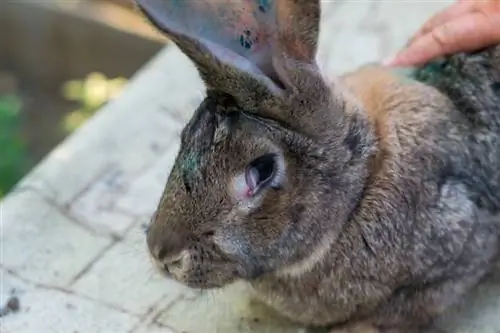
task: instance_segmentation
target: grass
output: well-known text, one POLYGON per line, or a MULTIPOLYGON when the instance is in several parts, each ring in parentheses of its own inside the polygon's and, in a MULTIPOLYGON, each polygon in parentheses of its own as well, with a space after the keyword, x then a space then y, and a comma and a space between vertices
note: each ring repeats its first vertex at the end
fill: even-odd
POLYGON ((0 158, 0 198, 12 188, 24 175, 30 168, 30 162, 25 139, 21 136, 21 132, 20 128, 21 124, 20 112, 22 105, 21 98, 17 95, 0 95, 0 145, 1 149, 0 158))

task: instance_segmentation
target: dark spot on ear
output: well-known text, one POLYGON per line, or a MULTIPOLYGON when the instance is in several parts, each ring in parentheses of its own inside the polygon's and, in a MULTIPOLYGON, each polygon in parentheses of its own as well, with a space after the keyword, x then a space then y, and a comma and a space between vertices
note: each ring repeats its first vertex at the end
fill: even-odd
POLYGON ((491 88, 495 94, 500 95, 500 82, 493 82, 495 83, 491 84, 491 88))
POLYGON ((305 206, 302 204, 297 204, 293 206, 292 206, 290 210, 290 216, 292 224, 298 224, 301 219, 302 215, 303 214, 305 210, 305 206))
POLYGON ((253 42, 251 38, 251 32, 250 30, 246 30, 240 35, 239 40, 241 45, 246 49, 250 49, 252 46, 253 42))

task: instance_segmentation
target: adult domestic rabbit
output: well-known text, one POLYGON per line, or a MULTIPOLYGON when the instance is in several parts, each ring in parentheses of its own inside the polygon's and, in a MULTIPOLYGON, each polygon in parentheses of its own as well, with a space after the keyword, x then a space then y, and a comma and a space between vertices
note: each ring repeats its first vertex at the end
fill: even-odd
POLYGON ((496 47, 473 55, 461 54, 418 70, 413 77, 401 77, 373 64, 332 80, 315 63, 319 31, 320 2, 311 0, 285 0, 263 1, 137 0, 139 9, 192 60, 207 88, 206 97, 182 132, 180 149, 147 235, 148 248, 159 267, 170 277, 193 288, 219 288, 238 280, 248 280, 260 299, 293 321, 310 326, 322 326, 354 332, 408 333, 420 331, 474 286, 488 272, 499 249, 499 219, 494 217, 500 208, 500 51, 496 47))

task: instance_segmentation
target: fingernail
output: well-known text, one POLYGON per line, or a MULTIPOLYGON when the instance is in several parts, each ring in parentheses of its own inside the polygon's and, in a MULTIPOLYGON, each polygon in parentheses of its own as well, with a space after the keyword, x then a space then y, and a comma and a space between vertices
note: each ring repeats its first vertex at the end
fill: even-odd
POLYGON ((393 56, 386 57, 386 58, 382 60, 382 65, 385 66, 390 66, 394 64, 392 63, 394 63, 396 59, 396 55, 391 55, 393 56))

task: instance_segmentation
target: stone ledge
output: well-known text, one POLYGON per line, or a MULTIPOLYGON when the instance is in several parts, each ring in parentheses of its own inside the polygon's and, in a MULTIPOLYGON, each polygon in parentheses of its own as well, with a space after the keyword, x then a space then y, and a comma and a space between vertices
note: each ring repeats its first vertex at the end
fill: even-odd
POLYGON ((2 246, 2 266, 30 279, 30 281, 61 287, 67 286, 80 274, 82 270, 99 257, 104 250, 112 244, 112 240, 91 231, 82 226, 76 221, 36 193, 29 191, 25 191, 11 194, 2 202, 0 207, 2 223, 0 242, 2 246))
POLYGON ((0 328, 2 333, 16 333, 63 332, 72 333, 76 332, 89 333, 99 332, 106 333, 117 332, 125 333, 132 327, 139 325, 140 319, 120 310, 85 299, 61 289, 30 285, 0 270, 2 289, 0 300, 3 305, 7 296, 12 289, 20 300, 20 307, 19 312, 10 314, 5 318, 0 318, 0 328))

